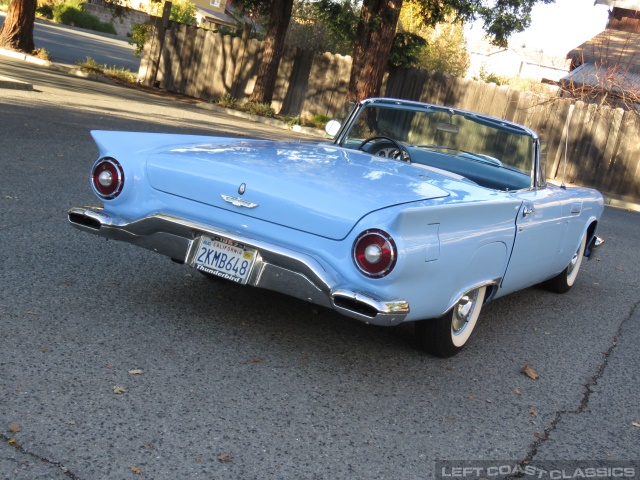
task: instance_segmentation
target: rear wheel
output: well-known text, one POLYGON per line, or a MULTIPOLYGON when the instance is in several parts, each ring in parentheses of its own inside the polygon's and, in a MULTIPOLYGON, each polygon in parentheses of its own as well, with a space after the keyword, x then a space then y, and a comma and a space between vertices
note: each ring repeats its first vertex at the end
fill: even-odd
POLYGON ((584 257, 584 253, 586 245, 586 233, 582 239, 579 247, 573 256, 569 264, 561 273, 549 280, 548 280, 541 285, 548 290, 557 293, 565 293, 569 291, 575 282, 582 262, 584 257))
POLYGON ((415 322, 415 331, 419 346, 423 350, 440 357, 450 357, 458 353, 467 342, 476 324, 484 302, 487 287, 481 287, 467 292, 453 307, 453 308, 440 318, 432 320, 426 320, 415 322))

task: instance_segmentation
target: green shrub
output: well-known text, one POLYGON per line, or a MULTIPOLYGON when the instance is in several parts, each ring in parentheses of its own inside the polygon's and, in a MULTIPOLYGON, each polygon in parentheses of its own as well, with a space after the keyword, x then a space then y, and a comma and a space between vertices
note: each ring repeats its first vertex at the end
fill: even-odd
POLYGON ((36 14, 37 16, 51 20, 53 19, 53 8, 51 4, 40 4, 36 9, 36 14))
POLYGON ((244 111, 251 114, 267 117, 271 117, 271 118, 275 117, 275 111, 269 104, 263 103, 251 102, 247 102, 243 107, 244 111))
POLYGON ((315 114, 309 122, 311 127, 320 129, 324 129, 327 122, 331 120, 331 117, 321 114, 315 114))
POLYGON ((101 22, 97 17, 86 12, 84 7, 84 3, 79 0, 68 0, 68 2, 56 4, 52 10, 53 20, 60 23, 105 33, 116 34, 114 26, 110 23, 101 22))
POLYGON ((218 99, 217 104, 218 105, 224 108, 237 109, 238 107, 238 102, 237 98, 234 97, 229 94, 225 94, 224 96, 218 99))
POLYGON ((132 30, 131 36, 128 42, 131 45, 135 46, 134 53, 135 58, 140 58, 141 55, 144 49, 144 46, 146 42, 151 29, 151 26, 149 22, 143 23, 137 23, 133 25, 132 30))

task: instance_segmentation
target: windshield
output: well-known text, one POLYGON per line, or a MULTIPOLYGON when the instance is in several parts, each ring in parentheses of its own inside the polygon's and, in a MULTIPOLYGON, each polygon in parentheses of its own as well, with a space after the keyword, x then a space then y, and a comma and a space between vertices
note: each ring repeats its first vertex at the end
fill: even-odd
POLYGON ((414 107, 406 105, 382 105, 373 104, 364 106, 353 120, 342 138, 341 144, 348 148, 358 148, 376 155, 375 141, 361 147, 362 142, 372 137, 383 136, 399 142, 408 152, 412 162, 432 165, 472 179, 476 172, 480 173, 477 166, 468 162, 481 163, 519 174, 523 176, 512 184, 491 188, 514 189, 530 187, 534 163, 534 140, 529 131, 516 125, 485 116, 434 106, 414 107))

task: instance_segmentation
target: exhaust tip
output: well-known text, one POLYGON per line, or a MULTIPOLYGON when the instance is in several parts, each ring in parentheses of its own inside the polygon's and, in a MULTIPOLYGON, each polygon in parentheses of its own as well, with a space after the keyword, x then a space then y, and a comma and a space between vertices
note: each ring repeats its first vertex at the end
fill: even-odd
POLYGON ((96 219, 82 214, 76 213, 68 213, 68 219, 70 223, 87 228, 95 230, 99 230, 101 226, 101 222, 96 219))

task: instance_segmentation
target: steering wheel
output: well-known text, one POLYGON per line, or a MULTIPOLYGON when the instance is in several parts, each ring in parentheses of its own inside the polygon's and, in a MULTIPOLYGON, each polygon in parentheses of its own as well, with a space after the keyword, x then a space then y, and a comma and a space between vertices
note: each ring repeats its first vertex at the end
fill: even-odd
POLYGON ((366 139, 357 147, 357 150, 365 151, 373 155, 405 161, 410 163, 411 161, 409 154, 406 149, 402 147, 400 143, 388 136, 379 135, 377 136, 373 136, 366 139), (371 142, 375 142, 370 151, 364 150, 364 146, 371 142))

